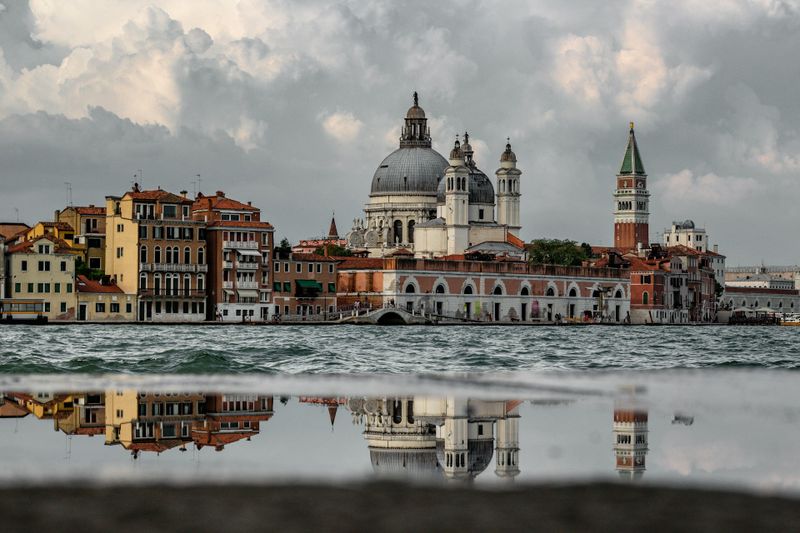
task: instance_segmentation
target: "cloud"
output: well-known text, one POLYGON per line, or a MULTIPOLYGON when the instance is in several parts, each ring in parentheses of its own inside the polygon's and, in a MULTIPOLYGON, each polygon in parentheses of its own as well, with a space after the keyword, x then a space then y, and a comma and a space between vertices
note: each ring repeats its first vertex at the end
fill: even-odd
POLYGON ((350 143, 355 141, 358 137, 364 125, 362 121, 355 117, 352 113, 347 112, 338 111, 321 117, 322 126, 326 133, 340 143, 350 143))
POLYGON ((360 215, 376 166, 395 147, 412 91, 419 90, 436 149, 447 156, 455 135, 469 130, 479 166, 490 175, 509 135, 523 173, 522 237, 556 237, 607 245, 612 236, 611 191, 625 144, 628 121, 635 120, 645 165, 652 175, 651 226, 665 225, 673 218, 702 218, 731 261, 766 260, 797 262, 785 243, 800 220, 795 208, 800 196, 793 180, 800 168, 800 105, 792 89, 799 81, 791 65, 800 43, 797 2, 732 0, 701 4, 684 0, 669 3, 633 0, 557 2, 510 0, 501 4, 475 0, 452 3, 413 0, 403 5, 377 0, 239 0, 153 1, 32 0, 6 3, 0 15, 0 180, 4 186, 0 214, 18 206, 26 221, 49 217, 62 198, 42 203, 40 195, 68 178, 75 182, 75 193, 94 201, 125 186, 136 169, 163 186, 192 189, 188 179, 201 172, 205 188, 224 188, 260 205, 281 234, 297 239, 323 231, 328 221, 294 215, 300 201, 350 219, 360 215), (774 212, 782 215, 778 227, 758 242, 744 237, 774 212), (723 207, 746 202, 753 220, 734 217, 723 207))
POLYGON ((752 178, 721 177, 713 173, 696 176, 688 168, 677 173, 667 176, 656 182, 655 189, 667 201, 677 205, 682 203, 699 204, 709 204, 724 207, 735 207, 759 189, 759 182, 752 178))

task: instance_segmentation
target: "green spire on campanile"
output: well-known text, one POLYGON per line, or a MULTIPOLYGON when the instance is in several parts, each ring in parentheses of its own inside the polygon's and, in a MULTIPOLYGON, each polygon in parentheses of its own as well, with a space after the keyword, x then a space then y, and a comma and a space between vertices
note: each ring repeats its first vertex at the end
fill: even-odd
POLYGON ((634 130, 634 123, 630 121, 630 127, 628 143, 619 174, 624 175, 642 175, 646 174, 635 137, 634 130))

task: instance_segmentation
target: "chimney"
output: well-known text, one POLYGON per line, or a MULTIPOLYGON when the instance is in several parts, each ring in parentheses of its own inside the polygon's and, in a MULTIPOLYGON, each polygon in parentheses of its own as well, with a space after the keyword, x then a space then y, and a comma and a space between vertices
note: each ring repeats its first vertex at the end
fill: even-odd
POLYGON ((718 253, 718 244, 714 244, 713 247, 713 251, 714 253, 718 253))
POLYGON ((250 201, 248 201, 247 204, 248 206, 252 206, 252 202, 250 201))
POLYGON ((216 195, 221 198, 225 198, 225 193, 222 191, 216 191, 216 195))
POLYGON ((186 198, 189 191, 183 190, 179 192, 183 198, 186 198))
POLYGON ((54 222, 58 222, 59 220, 60 211, 59 210, 55 210, 54 213, 54 222))
POLYGON ((93 208, 96 206, 93 204, 89 204, 90 209, 91 208, 93 208))

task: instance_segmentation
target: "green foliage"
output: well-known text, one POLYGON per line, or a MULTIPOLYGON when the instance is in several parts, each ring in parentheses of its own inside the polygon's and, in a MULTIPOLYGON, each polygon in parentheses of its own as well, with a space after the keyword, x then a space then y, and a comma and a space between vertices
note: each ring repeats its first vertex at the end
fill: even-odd
POLYGON ((352 252, 348 249, 344 247, 336 245, 330 244, 318 247, 315 251, 316 254, 321 255, 325 255, 325 248, 327 248, 327 256, 348 257, 352 256, 352 252))
POLYGON ((567 266, 581 266, 582 262, 592 257, 591 246, 586 243, 579 245, 574 241, 569 240, 549 239, 537 239, 526 245, 526 249, 529 255, 529 262, 532 264, 543 264, 567 266))
POLYGON ((290 255, 292 246, 288 239, 285 236, 280 242, 280 243, 275 249, 275 257, 285 258, 290 255))
POLYGON ((82 275, 86 276, 89 280, 100 280, 104 275, 104 271, 97 269, 93 270, 85 263, 78 257, 76 260, 76 275, 82 275))

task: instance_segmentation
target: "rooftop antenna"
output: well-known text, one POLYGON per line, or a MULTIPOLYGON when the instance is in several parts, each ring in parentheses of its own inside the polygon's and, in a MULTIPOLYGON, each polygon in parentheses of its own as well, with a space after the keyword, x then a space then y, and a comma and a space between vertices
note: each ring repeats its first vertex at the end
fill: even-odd
POLYGON ((71 182, 67 181, 64 182, 64 183, 66 187, 66 193, 67 205, 71 208, 73 204, 72 193, 72 186, 71 182))
POLYGON ((18 224, 19 220, 19 209, 15 207, 14 206, 14 210, 16 215, 16 221, 18 224))
POLYGON ((143 186, 143 173, 142 169, 138 169, 137 171, 138 177, 138 181, 140 188, 140 190, 143 186))

